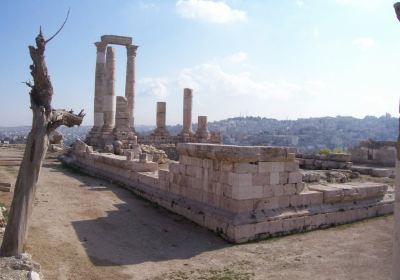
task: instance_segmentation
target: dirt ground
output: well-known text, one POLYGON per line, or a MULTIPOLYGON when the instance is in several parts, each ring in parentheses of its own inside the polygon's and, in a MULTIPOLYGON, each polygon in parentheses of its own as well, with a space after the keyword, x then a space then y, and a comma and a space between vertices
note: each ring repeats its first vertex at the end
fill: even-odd
MULTIPOLYGON (((337 280, 346 279, 381 280, 390 278, 393 216, 388 216, 334 228, 241 245, 228 244, 211 232, 192 223, 153 204, 136 197, 129 192, 110 183, 69 170, 53 159, 47 159, 43 167, 29 231, 27 250, 42 267, 42 272, 47 280, 63 279, 151 279, 155 280, 174 279, 201 279, 205 280, 258 279, 263 280, 288 279, 333 279, 337 280)), ((0 181, 14 181, 17 173, 17 167, 8 167, 0 166, 0 181)), ((0 192, 0 203, 9 205, 11 198, 10 194, 0 192)), ((5 153, 5 149, 0 149, 0 157, 5 153)), ((11 148, 6 151, 10 154, 11 148)))

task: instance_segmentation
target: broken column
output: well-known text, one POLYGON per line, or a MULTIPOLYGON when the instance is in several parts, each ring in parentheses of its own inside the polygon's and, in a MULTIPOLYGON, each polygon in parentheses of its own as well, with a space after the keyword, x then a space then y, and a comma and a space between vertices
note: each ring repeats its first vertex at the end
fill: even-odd
POLYGON ((115 108, 114 110, 115 104, 115 62, 114 49, 111 47, 107 47, 106 62, 106 85, 104 93, 103 102, 103 112, 104 124, 102 130, 105 132, 111 132, 114 127, 115 123, 115 108))
POLYGON ((125 96, 128 102, 129 122, 129 126, 133 132, 134 130, 134 98, 135 68, 135 61, 136 51, 138 47, 139 46, 132 45, 128 45, 126 46, 127 52, 127 64, 126 73, 125 96))
POLYGON ((192 102, 193 96, 192 89, 186 88, 184 89, 183 110, 183 128, 181 134, 181 135, 186 136, 188 136, 193 135, 192 126, 192 102))
POLYGON ((196 133, 197 140, 200 142, 207 142, 209 139, 210 138, 210 134, 208 130, 207 120, 207 116, 198 116, 198 121, 196 133))
POLYGON ((157 126, 153 133, 153 135, 165 136, 169 135, 168 131, 166 129, 166 102, 157 102, 157 109, 156 122, 156 126, 157 126))

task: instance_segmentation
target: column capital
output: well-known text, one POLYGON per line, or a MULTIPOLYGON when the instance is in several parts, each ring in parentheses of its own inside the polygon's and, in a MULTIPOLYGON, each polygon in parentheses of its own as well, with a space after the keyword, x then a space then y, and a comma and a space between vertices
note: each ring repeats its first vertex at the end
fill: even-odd
POLYGON ((107 45, 107 43, 103 42, 99 41, 101 42, 96 42, 94 43, 97 49, 97 52, 102 52, 104 53, 106 49, 107 45))
POLYGON ((136 50, 138 49, 138 46, 132 45, 127 45, 126 47, 127 51, 127 55, 130 56, 134 56, 135 58, 136 54, 136 50))

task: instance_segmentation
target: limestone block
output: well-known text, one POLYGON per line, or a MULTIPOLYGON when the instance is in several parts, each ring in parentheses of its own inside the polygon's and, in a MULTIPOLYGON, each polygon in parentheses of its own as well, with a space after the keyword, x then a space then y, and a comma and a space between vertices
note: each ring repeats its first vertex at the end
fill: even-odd
POLYGON ((201 167, 190 165, 186 167, 186 175, 197 178, 202 178, 203 170, 203 168, 201 167))
POLYGON ((323 194, 322 192, 312 191, 307 191, 302 193, 290 196, 290 206, 293 207, 300 207, 305 206, 318 205, 323 203, 323 194))
POLYGON ((273 221, 269 221, 258 223, 256 225, 256 230, 255 228, 256 234, 260 234, 265 233, 272 235, 279 233, 283 231, 283 225, 282 220, 277 220, 273 221))
POLYGON ((244 213, 253 211, 254 207, 254 201, 253 199, 243 200, 229 199, 229 208, 225 208, 235 213, 244 213))
POLYGON ((270 185, 278 185, 280 182, 280 173, 278 172, 272 172, 274 173, 270 173, 270 185))
POLYGON ((282 222, 283 231, 286 233, 300 231, 304 228, 305 224, 305 218, 303 217, 298 217, 294 218, 284 219, 282 222))
POLYGON ((131 37, 112 35, 105 35, 101 36, 101 41, 107 44, 125 45, 126 46, 132 45, 132 39, 131 37))
POLYGON ((232 198, 235 199, 241 200, 250 199, 262 198, 263 196, 263 186, 250 186, 246 187, 240 186, 233 186, 232 189, 232 198))
POLYGON ((302 182, 302 174, 299 172, 290 172, 289 175, 289 183, 298 183, 302 182))
POLYGON ((206 169, 212 169, 213 167, 213 160, 209 159, 203 159, 202 162, 202 167, 206 169))
POLYGON ((295 160, 296 161, 289 162, 285 162, 284 165, 284 170, 290 172, 294 172, 299 170, 299 161, 295 160))
POLYGON ((289 207, 290 203, 290 197, 288 196, 276 196, 278 197, 273 197, 257 199, 254 200, 254 209, 257 210, 263 210, 278 209, 285 208, 289 207))
POLYGON ((247 162, 270 161, 291 161, 288 157, 288 153, 289 149, 281 147, 253 146, 242 146, 224 145, 216 144, 194 143, 179 143, 177 146, 177 150, 180 155, 188 155, 194 157, 213 159, 215 160, 233 162, 247 162))
POLYGON ((317 214, 315 215, 305 216, 305 226, 311 228, 318 228, 322 226, 327 224, 327 218, 325 214, 317 214))
POLYGON ((190 157, 186 155, 180 155, 179 158, 179 163, 185 165, 191 165, 191 157, 190 157))
POLYGON ((263 188, 263 197, 266 198, 273 197, 274 195, 274 191, 275 185, 264 185, 263 188))
POLYGON ((213 189, 215 194, 217 195, 229 197, 232 197, 232 186, 228 185, 229 184, 213 183, 213 189))
POLYGON ((255 224, 247 224, 243 225, 235 226, 234 231, 234 240, 239 243, 246 242, 255 235, 256 231, 255 224))
POLYGON ((262 172, 277 173, 282 172, 286 169, 285 168, 284 162, 259 162, 258 165, 259 170, 260 174, 262 172))
POLYGON ((284 195, 284 192, 283 185, 270 185, 271 188, 273 193, 273 197, 274 195, 275 197, 284 195))
POLYGON ((240 187, 252 186, 252 174, 241 174, 229 172, 228 174, 229 178, 228 179, 228 183, 233 186, 242 186, 240 187))
POLYGON ((296 185, 296 193, 298 193, 298 194, 302 192, 303 191, 305 187, 305 183, 303 182, 299 183, 294 184, 296 185))
POLYGON ((289 180, 289 172, 280 172, 279 174, 280 178, 279 180, 279 184, 288 184, 289 180))
POLYGON ((297 193, 296 185, 294 184, 284 184, 283 186, 282 184, 283 194, 284 195, 289 195, 287 196, 293 195, 297 193))
POLYGON ((230 162, 223 161, 222 163, 221 161, 220 169, 221 167, 221 171, 229 172, 233 171, 233 164, 234 163, 230 162))
POLYGON ((253 174, 252 175, 252 185, 261 185, 265 186, 270 184, 270 173, 255 173, 253 174))
POLYGON ((307 187, 311 190, 323 192, 323 199, 324 203, 333 203, 342 201, 344 194, 342 189, 340 189, 333 187, 322 185, 311 185, 307 187))
POLYGON ((234 163, 233 166, 233 172, 238 173, 258 173, 258 166, 257 164, 249 163, 234 163))

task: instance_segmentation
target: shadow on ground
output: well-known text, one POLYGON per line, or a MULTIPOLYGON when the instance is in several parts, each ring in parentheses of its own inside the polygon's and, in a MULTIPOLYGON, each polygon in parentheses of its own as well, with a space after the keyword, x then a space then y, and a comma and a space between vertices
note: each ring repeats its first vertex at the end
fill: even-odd
POLYGON ((94 178, 68 168, 57 162, 45 164, 53 172, 61 172, 82 182, 81 187, 94 192, 98 192, 99 199, 97 203, 104 203, 105 192, 111 192, 116 195, 111 195, 106 203, 113 204, 116 210, 108 211, 106 216, 87 220, 73 221, 72 225, 87 254, 94 265, 103 266, 138 264, 145 262, 156 262, 177 259, 188 259, 204 252, 232 246, 211 232, 187 220, 135 195, 127 190, 102 180, 94 178))

